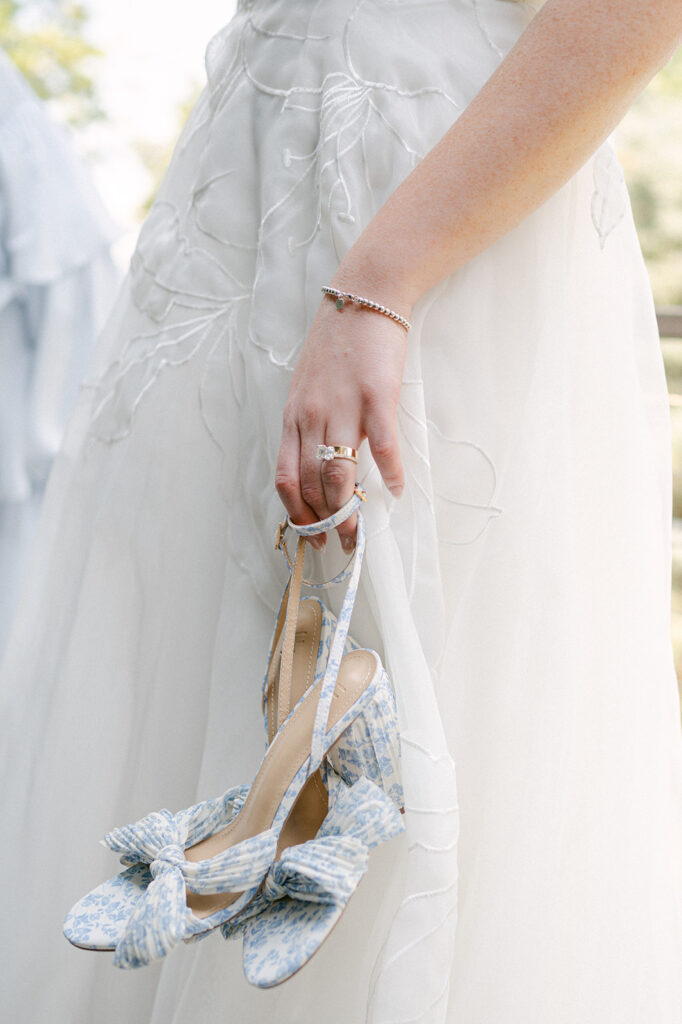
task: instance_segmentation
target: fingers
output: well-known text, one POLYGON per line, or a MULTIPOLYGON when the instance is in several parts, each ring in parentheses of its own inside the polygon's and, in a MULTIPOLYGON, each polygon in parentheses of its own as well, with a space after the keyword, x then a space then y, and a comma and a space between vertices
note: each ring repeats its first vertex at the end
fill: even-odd
MULTIPOLYGON (((275 473, 275 485, 279 496, 292 521, 299 524, 310 524, 323 517, 304 498, 301 481, 301 441, 297 424, 285 415, 282 436, 275 473)), ((311 544, 318 549, 324 546, 325 542, 324 536, 316 537, 309 538, 311 544)))
POLYGON ((395 413, 391 415, 384 409, 376 409, 371 411, 367 418, 366 428, 368 441, 372 455, 386 486, 392 495, 397 498, 401 496, 404 486, 404 473, 400 454, 397 425, 395 413))
MULTIPOLYGON (((325 425, 320 409, 313 415, 310 408, 296 414, 285 412, 282 439, 276 469, 275 482, 278 493, 292 521, 301 524, 308 524, 326 518, 343 506, 352 497, 358 469, 352 460, 339 457, 329 460, 320 460, 317 454, 318 444, 359 446, 358 429, 363 429, 360 423, 353 429, 332 422, 325 425)), ((389 403, 365 404, 364 427, 372 455, 387 488, 394 497, 400 497, 404 486, 404 473, 400 455, 395 407, 389 403)), ((358 516, 354 515, 336 528, 342 545, 348 553, 354 549, 358 516)), ((323 547, 326 540, 324 534, 309 539, 315 547, 323 547)))
MULTIPOLYGON (((351 497, 355 486, 357 467, 352 460, 338 457, 321 463, 321 477, 327 504, 331 511, 335 511, 342 507, 351 497)), ((354 549, 357 516, 353 515, 336 528, 343 548, 347 553, 354 549)), ((326 444, 341 444, 357 447, 358 443, 351 445, 349 441, 350 435, 348 431, 328 427, 326 444)))
POLYGON ((315 519, 320 520, 328 517, 332 511, 327 502, 321 474, 321 463, 317 456, 317 448, 319 443, 324 443, 324 427, 316 427, 313 432, 301 433, 300 471, 301 479, 301 492, 304 500, 315 512, 315 519))

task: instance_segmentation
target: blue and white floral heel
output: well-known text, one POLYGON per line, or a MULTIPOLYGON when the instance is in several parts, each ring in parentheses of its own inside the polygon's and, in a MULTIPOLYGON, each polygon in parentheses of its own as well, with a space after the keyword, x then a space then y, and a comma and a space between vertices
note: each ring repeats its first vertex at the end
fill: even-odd
MULTIPOLYGON (((84 896, 69 911, 63 926, 64 935, 74 945, 83 949, 112 952, 122 937, 126 924, 152 880, 149 862, 137 860, 130 864, 133 854, 120 858, 128 866, 99 885, 84 896)), ((295 660, 290 701, 296 702, 307 688, 320 680, 324 674, 329 649, 336 624, 336 618, 317 597, 307 597, 301 600, 295 638, 295 660)), ((263 684, 263 706, 266 730, 271 742, 277 727, 279 696, 279 677, 286 608, 292 580, 291 575, 284 591, 271 641, 263 684)), ((219 822, 215 819, 211 801, 205 805, 205 824, 197 829, 200 804, 179 813, 195 823, 195 829, 188 841, 197 842, 217 827, 225 827, 240 810, 249 786, 236 786, 220 798, 223 810, 219 822)), ((358 646, 349 637, 346 650, 358 646)))
MULTIPOLYGON (((129 862, 148 862, 153 879, 137 902, 116 947, 114 962, 119 967, 137 967, 166 955, 178 942, 197 938, 235 918, 251 903, 282 845, 284 826, 296 821, 299 806, 331 747, 360 715, 368 718, 372 747, 383 751, 387 737, 372 732, 374 698, 386 679, 375 651, 357 650, 346 656, 339 672, 364 546, 364 527, 359 527, 357 553, 344 604, 335 631, 324 678, 306 691, 287 716, 264 757, 256 777, 236 814, 225 823, 226 798, 218 798, 176 815, 164 810, 108 835, 106 842, 129 862)), ((279 690, 285 702, 291 698, 298 600, 288 600, 279 690)), ((348 516, 356 509, 360 499, 355 495, 342 511, 348 516)), ((300 535, 295 562, 302 566, 304 541, 300 535)), ((378 758, 393 775, 393 758, 378 758)))
MULTIPOLYGON (((290 575, 283 592, 270 644, 262 688, 265 725, 269 743, 274 738, 279 718, 285 717, 306 690, 320 680, 324 674, 336 622, 334 614, 317 597, 307 597, 300 601, 295 633, 291 691, 288 698, 278 692, 286 616, 290 599, 298 600, 303 569, 301 560, 297 574, 290 565, 290 575)), ((153 878, 149 860, 137 860, 133 852, 122 854, 121 860, 127 867, 89 892, 72 907, 65 920, 63 930, 66 937, 72 944, 83 949, 113 952, 123 935, 127 923, 153 878)), ((241 808, 249 786, 237 786, 225 793, 218 801, 223 810, 218 820, 215 816, 214 800, 188 808, 176 815, 178 828, 182 833, 186 819, 193 821, 193 829, 187 838, 187 843, 198 842, 217 829, 227 826, 241 808)), ((345 649, 350 650, 358 646, 349 636, 345 649)), ((112 846, 106 838, 103 845, 112 846)))
MULTIPOLYGON (((371 654, 376 660, 375 682, 362 714, 356 717, 329 752, 324 771, 330 807, 316 834, 311 833, 308 840, 286 847, 268 873, 257 897, 241 917, 221 927, 225 938, 243 935, 243 969, 248 982, 265 989, 280 984, 301 969, 321 946, 338 921, 366 869, 369 850, 404 830, 399 811, 404 803, 400 773, 400 749, 395 702, 390 682, 375 652, 357 650, 343 657, 337 671, 345 671, 354 659, 371 654)), ((338 643, 348 628, 365 547, 365 529, 362 515, 358 510, 358 538, 355 561, 334 641, 338 643)), ((330 519, 306 528, 288 524, 303 537, 341 522, 345 508, 330 519)), ((332 647, 326 678, 334 674, 334 651, 332 647)))
MULTIPOLYGON (((312 596, 301 598, 295 633, 291 691, 287 700, 279 691, 279 684, 286 614, 293 585, 295 600, 301 591, 293 566, 288 560, 290 574, 282 595, 269 649, 262 689, 262 703, 268 744, 274 737, 281 717, 287 714, 308 688, 321 680, 325 671, 332 639, 336 625, 336 617, 319 598, 312 596)), ((132 856, 124 856, 120 859, 129 866, 106 880, 81 898, 69 911, 63 926, 64 935, 74 945, 82 949, 113 952, 122 937, 128 921, 152 879, 149 862, 137 861, 130 863, 132 856)), ((221 797, 224 813, 219 825, 224 828, 231 821, 242 805, 248 786, 236 786, 221 797)), ((193 833, 192 840, 197 842, 208 835, 215 823, 210 805, 206 805, 206 822, 204 828, 193 833)), ((200 804, 179 813, 197 822, 200 804)), ((323 584, 304 581, 314 587, 330 585, 344 579, 345 570, 333 579, 323 584)), ((347 652, 360 646, 348 635, 343 649, 347 652)), ((302 561, 297 574, 302 577, 302 561)), ((278 534, 278 546, 283 542, 278 534)))

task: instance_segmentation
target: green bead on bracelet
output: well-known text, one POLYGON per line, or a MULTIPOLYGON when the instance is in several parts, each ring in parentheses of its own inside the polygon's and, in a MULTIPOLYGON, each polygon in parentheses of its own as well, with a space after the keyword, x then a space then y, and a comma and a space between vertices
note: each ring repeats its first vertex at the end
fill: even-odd
POLYGON ((353 302, 380 313, 389 317, 409 331, 411 325, 409 321, 394 311, 373 301, 351 293, 343 292, 329 286, 322 286, 321 291, 326 294, 335 298, 335 303, 337 310, 342 311, 346 300, 353 302))

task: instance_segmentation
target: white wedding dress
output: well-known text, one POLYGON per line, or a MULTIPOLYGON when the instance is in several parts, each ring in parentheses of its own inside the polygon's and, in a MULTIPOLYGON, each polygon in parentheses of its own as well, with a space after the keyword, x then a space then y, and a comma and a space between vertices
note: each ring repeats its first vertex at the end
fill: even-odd
MULTIPOLYGON (((137 249, 49 487, 36 560, 2 675, 4 880, 2 1019, 28 1023, 313 1024, 678 1024, 682 1018, 682 751, 679 702, 669 640, 671 472, 667 395, 650 291, 621 174, 608 144, 560 191, 512 232, 425 295, 414 309, 398 419, 408 485, 400 501, 390 500, 363 445, 358 475, 367 488, 368 551, 351 631, 359 642, 379 648, 396 687, 403 740, 407 833, 372 854, 370 870, 328 942, 298 976, 273 991, 252 990, 242 978, 239 946, 213 936, 139 972, 118 972, 107 955, 75 951, 60 935, 62 918, 73 902, 118 867, 96 841, 110 828, 164 806, 177 809, 251 778, 265 744, 258 700, 267 647, 285 574, 273 537, 282 510, 272 482, 291 367, 335 267, 379 206, 455 120, 524 28, 530 9, 499 0, 249 0, 208 44, 208 82, 182 134, 137 249)), ((337 557, 312 555, 320 574, 337 557)))

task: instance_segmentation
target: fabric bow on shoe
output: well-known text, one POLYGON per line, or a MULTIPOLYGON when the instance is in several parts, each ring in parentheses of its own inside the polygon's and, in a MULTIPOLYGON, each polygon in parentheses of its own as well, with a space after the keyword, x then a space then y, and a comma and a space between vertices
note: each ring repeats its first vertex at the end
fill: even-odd
POLYGON ((269 871, 262 892, 267 899, 276 900, 284 896, 321 903, 347 902, 367 868, 369 850, 401 831, 403 826, 399 812, 394 804, 381 789, 364 776, 349 788, 337 774, 330 771, 328 777, 330 809, 315 839, 286 849, 269 871))
POLYGON ((331 768, 326 771, 330 808, 314 840, 287 849, 269 871, 261 893, 241 917, 222 926, 225 937, 243 933, 243 965, 246 981, 260 988, 269 988, 282 983, 302 968, 318 950, 342 915, 366 868, 369 849, 405 830, 397 806, 384 792, 365 776, 349 786, 331 768))
POLYGON ((239 787, 220 798, 197 805, 175 816, 168 810, 153 813, 134 824, 115 830, 105 837, 104 844, 121 855, 123 863, 149 863, 152 880, 128 921, 115 952, 114 962, 117 967, 139 967, 164 956, 183 939, 191 935, 193 916, 186 903, 186 889, 202 894, 241 893, 259 884, 272 864, 276 854, 277 836, 272 829, 240 842, 212 858, 195 862, 186 859, 184 850, 233 820, 244 801, 249 787, 239 787))
POLYGON ((364 775, 350 787, 331 767, 327 773, 330 808, 317 837, 328 836, 350 837, 363 843, 370 850, 403 831, 404 826, 401 814, 394 801, 378 786, 364 775))
POLYGON ((367 867, 369 850, 404 830, 401 815, 393 801, 377 786, 364 776, 350 787, 330 768, 327 777, 330 806, 328 813, 316 837, 304 843, 286 848, 269 870, 261 891, 248 909, 234 921, 228 921, 220 928, 224 937, 231 938, 243 933, 250 921, 262 914, 277 901, 284 899, 341 907, 350 899, 367 867))
POLYGON ((113 851, 121 854, 121 862, 130 865, 140 862, 151 863, 159 850, 159 836, 162 831, 169 836, 168 845, 178 845, 183 849, 196 843, 210 835, 233 820, 242 808, 249 791, 249 785, 234 786, 219 797, 200 802, 176 814, 166 810, 153 813, 133 824, 114 829, 103 838, 102 843, 113 851))
POLYGON ((351 837, 333 835, 319 837, 311 841, 285 849, 281 858, 272 866, 265 879, 263 894, 267 900, 276 900, 286 896, 296 899, 321 903, 335 903, 348 900, 367 867, 368 849, 364 843, 351 837))

